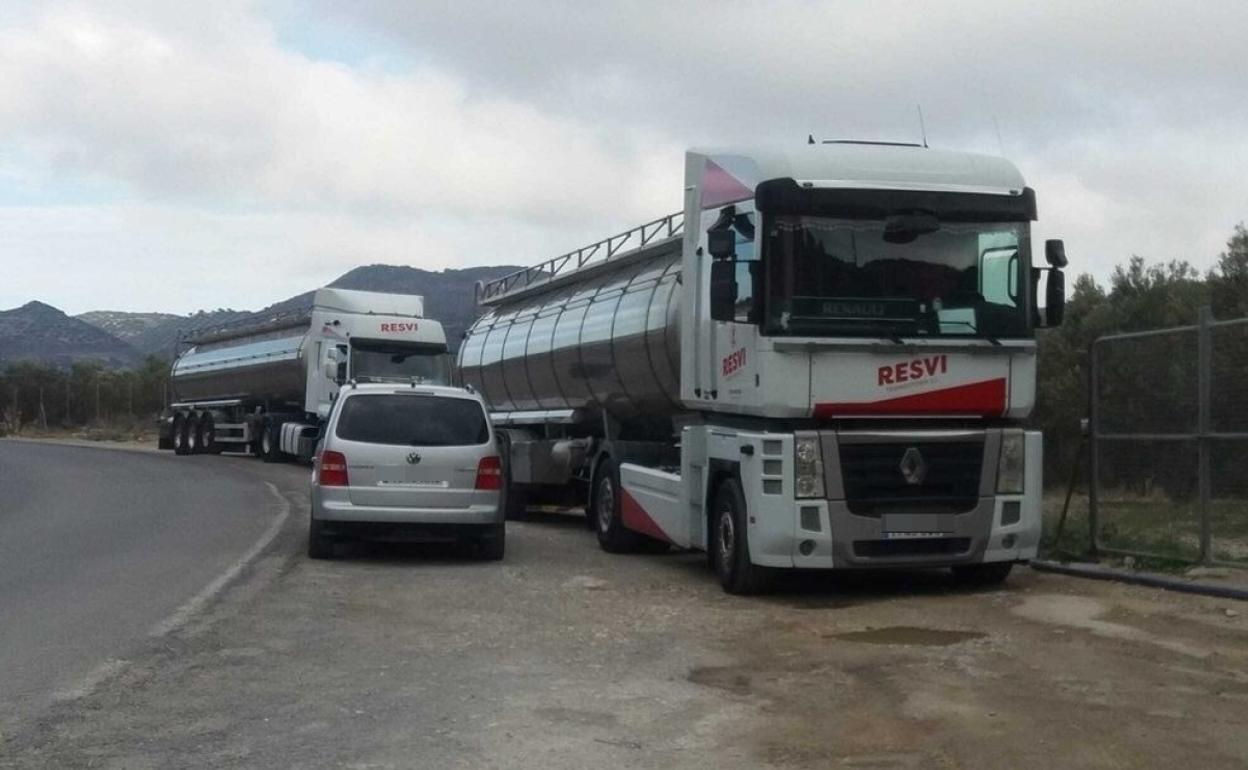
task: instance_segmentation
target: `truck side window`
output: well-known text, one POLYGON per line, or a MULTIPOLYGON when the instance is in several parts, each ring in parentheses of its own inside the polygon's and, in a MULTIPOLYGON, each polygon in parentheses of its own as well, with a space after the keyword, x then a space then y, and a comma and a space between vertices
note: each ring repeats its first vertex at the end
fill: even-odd
POLYGON ((737 289, 734 320, 739 323, 754 323, 758 322, 756 306, 757 282, 760 273, 754 241, 753 215, 743 214, 737 216, 733 226, 736 233, 736 281, 737 289))
POLYGON ((337 373, 337 382, 342 383, 347 382, 349 373, 348 368, 349 353, 347 345, 336 345, 339 355, 337 373))

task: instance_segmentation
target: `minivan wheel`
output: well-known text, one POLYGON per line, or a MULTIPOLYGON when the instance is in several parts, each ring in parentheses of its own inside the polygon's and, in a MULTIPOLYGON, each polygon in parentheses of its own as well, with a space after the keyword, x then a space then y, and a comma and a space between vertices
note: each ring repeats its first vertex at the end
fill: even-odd
POLYGON ((744 496, 739 482, 734 478, 727 478, 720 482, 715 495, 712 512, 710 537, 714 566, 723 588, 728 593, 742 595, 761 593, 770 589, 775 575, 773 570, 753 564, 750 558, 744 496))
POLYGON ((334 540, 324 532, 324 523, 314 517, 310 519, 307 552, 309 558, 320 560, 332 559, 334 555, 334 540))
POLYGON ((590 513, 601 549, 610 553, 625 553, 637 550, 641 542, 641 536, 625 528, 621 518, 619 476, 618 466, 613 459, 608 456, 602 460, 595 475, 591 498, 590 513))
POLYGON ((491 535, 480 539, 477 544, 477 552, 480 559, 484 561, 498 561, 503 559, 505 554, 505 525, 501 523, 493 526, 491 535))

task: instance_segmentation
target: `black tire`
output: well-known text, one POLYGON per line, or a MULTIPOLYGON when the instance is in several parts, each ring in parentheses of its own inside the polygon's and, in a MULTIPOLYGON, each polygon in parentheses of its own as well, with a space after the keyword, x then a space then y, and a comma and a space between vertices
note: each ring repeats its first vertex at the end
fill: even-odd
POLYGON ((189 454, 186 437, 186 418, 184 414, 180 413, 174 417, 171 439, 173 446, 174 453, 179 456, 189 454))
POLYGON ((310 518, 307 552, 308 558, 322 560, 332 559, 334 555, 334 539, 324 532, 324 523, 314 518, 310 518))
POLYGON ((774 585, 775 570, 752 564, 749 550, 746 505, 740 482, 734 478, 725 478, 718 484, 712 507, 708 549, 712 550, 715 570, 725 591, 737 595, 749 595, 767 592, 774 585))
POLYGON ((198 446, 201 453, 212 454, 221 452, 221 447, 216 440, 215 431, 215 423, 211 414, 205 413, 199 419, 197 428, 198 434, 198 446))
POLYGON ((280 462, 282 458, 282 453, 280 449, 280 425, 269 423, 265 423, 261 431, 260 438, 260 450, 259 455, 265 463, 273 463, 280 462))
POLYGON ((1006 580, 1014 566, 1013 562, 992 562, 975 564, 954 566, 952 570, 955 580, 961 584, 969 586, 990 586, 999 585, 1006 580))
POLYGON ((484 561, 499 561, 503 559, 505 554, 505 535, 506 531, 505 524, 494 525, 493 531, 490 536, 479 539, 477 543, 477 556, 484 561))
POLYGON ((509 481, 504 494, 505 519, 509 521, 524 521, 528 516, 527 510, 529 499, 528 493, 514 488, 509 481))
POLYGON ((185 454, 198 454, 202 453, 202 447, 200 443, 200 421, 198 415, 192 414, 186 418, 184 432, 186 448, 185 454))
POLYGON ((511 458, 510 435, 505 431, 499 431, 497 435, 498 450, 501 457, 504 475, 504 519, 510 521, 519 521, 527 518, 528 493, 517 489, 511 473, 511 458))
POLYGON ((628 553, 638 550, 642 542, 642 536, 627 529, 622 522, 620 506, 620 486, 618 466, 612 458, 608 456, 601 461, 595 474, 590 500, 589 513, 601 548, 610 553, 628 553))

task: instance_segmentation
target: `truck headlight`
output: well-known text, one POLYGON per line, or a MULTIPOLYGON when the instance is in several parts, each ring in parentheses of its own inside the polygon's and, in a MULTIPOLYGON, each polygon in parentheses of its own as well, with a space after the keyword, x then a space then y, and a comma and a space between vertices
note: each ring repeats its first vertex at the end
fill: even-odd
POLYGON ((997 478, 996 490, 998 494, 1022 494, 1024 490, 1025 462, 1025 444, 1023 430, 1008 430, 1002 432, 997 478))
POLYGON ((794 448, 795 460, 795 478, 796 498, 825 498, 824 472, 819 438, 815 436, 800 436, 795 438, 794 448))

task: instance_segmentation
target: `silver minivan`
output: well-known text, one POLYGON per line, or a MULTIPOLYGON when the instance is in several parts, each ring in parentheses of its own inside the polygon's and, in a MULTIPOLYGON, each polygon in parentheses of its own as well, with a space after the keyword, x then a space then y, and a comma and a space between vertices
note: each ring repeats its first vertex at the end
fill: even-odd
POLYGON ((503 559, 505 547, 503 471, 496 440, 482 397, 469 389, 418 384, 345 384, 331 410, 313 467, 308 555, 313 558, 332 558, 335 541, 351 538, 395 540, 447 540, 472 542, 483 559, 503 559))

